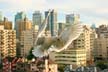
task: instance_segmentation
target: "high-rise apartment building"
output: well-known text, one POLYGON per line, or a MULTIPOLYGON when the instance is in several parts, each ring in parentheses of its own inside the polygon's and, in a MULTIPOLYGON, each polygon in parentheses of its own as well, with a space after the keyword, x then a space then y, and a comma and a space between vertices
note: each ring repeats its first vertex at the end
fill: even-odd
POLYGON ((0 10, 0 21, 2 21, 2 12, 0 10))
POLYGON ((100 59, 108 59, 108 26, 104 25, 99 26, 97 29, 96 27, 97 38, 95 40, 95 45, 94 54, 95 58, 100 59))
POLYGON ((98 38, 108 38, 108 26, 106 25, 102 25, 100 26, 98 27, 100 28, 96 28, 96 31, 98 38))
POLYGON ((19 12, 15 15, 15 19, 14 28, 16 30, 18 30, 18 24, 16 23, 18 19, 19 20, 24 20, 24 19, 26 16, 27 15, 23 12, 19 12))
POLYGON ((108 38, 97 38, 95 41, 95 46, 94 53, 94 57, 97 59, 105 59, 103 60, 108 59, 108 38))
MULTIPOLYGON (((57 30, 58 32, 57 27, 57 12, 54 10, 53 9, 50 13, 49 18, 48 16, 47 24, 48 22, 46 30, 49 30, 51 32, 51 36, 57 35, 57 30)), ((50 11, 46 11, 45 14, 45 18, 46 18, 49 12, 50 11)))
POLYGON ((4 29, 11 30, 12 28, 12 22, 10 21, 8 21, 8 19, 4 17, 4 20, 2 21, 0 21, 0 25, 4 25, 4 29))
POLYGON ((67 14, 66 17, 66 24, 70 24, 69 25, 71 24, 78 23, 80 22, 80 15, 78 14, 67 14))
POLYGON ((86 66, 86 50, 83 48, 84 49, 80 48, 71 48, 73 49, 69 49, 58 53, 52 53, 50 54, 50 58, 55 61, 55 63, 59 64, 72 65, 73 69, 74 69, 82 65, 85 66, 86 66))
POLYGON ((11 57, 15 57, 16 55, 16 31, 14 30, 8 30, 4 29, 4 26, 2 25, 0 25, 0 53, 1 57, 0 58, 2 59, 8 56, 11 57))
POLYGON ((82 34, 74 41, 73 41, 72 45, 69 46, 69 50, 66 50, 62 52, 58 53, 50 54, 50 57, 58 63, 62 64, 66 64, 70 65, 71 63, 74 67, 78 66, 77 67, 81 65, 86 65, 87 63, 86 62, 90 60, 91 60, 92 56, 92 52, 91 54, 93 48, 95 47, 93 46, 94 40, 92 39, 95 39, 90 37, 94 37, 91 33, 91 29, 89 27, 85 26, 82 28, 84 28, 82 34))
POLYGON ((23 31, 27 30, 31 30, 32 28, 32 22, 25 17, 25 18, 21 20, 17 20, 16 22, 17 26, 16 34, 18 39, 20 39, 21 33, 23 31))
POLYGON ((91 53, 90 51, 91 55, 91 58, 94 59, 94 53, 95 45, 95 41, 97 37, 96 31, 95 28, 91 28, 90 35, 90 49, 91 53))
POLYGON ((20 43, 21 47, 21 50, 20 48, 21 52, 21 56, 24 57, 28 57, 26 56, 30 53, 29 52, 33 46, 34 38, 33 34, 34 35, 33 33, 35 33, 31 30, 24 30, 26 31, 22 31, 21 36, 21 45, 20 43))
POLYGON ((59 34, 63 31, 65 27, 65 23, 58 23, 58 34, 59 34))
POLYGON ((33 14, 32 18, 33 26, 34 28, 37 24, 38 25, 40 29, 40 25, 42 24, 42 13, 39 11, 35 11, 33 14))

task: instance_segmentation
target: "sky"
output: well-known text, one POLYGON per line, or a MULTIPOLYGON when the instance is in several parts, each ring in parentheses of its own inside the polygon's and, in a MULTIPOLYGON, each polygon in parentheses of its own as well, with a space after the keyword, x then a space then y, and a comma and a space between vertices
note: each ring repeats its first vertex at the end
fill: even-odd
POLYGON ((108 0, 0 0, 0 11, 2 11, 3 15, 4 16, 10 18, 8 19, 14 21, 14 16, 17 12, 24 11, 26 12, 28 17, 31 19, 32 17, 32 13, 37 10, 39 10, 44 13, 44 11, 47 11, 49 9, 55 9, 58 13, 58 22, 65 22, 65 15, 68 14, 74 13, 79 14, 80 14, 81 21, 88 24, 93 24, 93 23, 97 25, 104 24, 108 24, 108 0))

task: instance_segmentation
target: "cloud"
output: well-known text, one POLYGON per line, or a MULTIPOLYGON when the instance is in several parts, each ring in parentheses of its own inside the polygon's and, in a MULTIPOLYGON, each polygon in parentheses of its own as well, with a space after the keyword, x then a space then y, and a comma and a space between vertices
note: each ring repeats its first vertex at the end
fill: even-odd
POLYGON ((0 8, 6 11, 18 11, 22 10, 26 11, 34 9, 38 9, 36 8, 41 9, 43 7, 44 7, 45 0, 0 0, 0 6, 1 4, 0 8))
POLYGON ((108 25, 108 20, 106 19, 102 19, 94 21, 97 26, 102 25, 103 24, 108 25))
POLYGON ((85 20, 82 21, 88 20, 86 21, 91 21, 91 23, 96 21, 107 22, 108 16, 107 17, 108 13, 108 0, 0 0, 0 10, 3 11, 4 14, 7 14, 7 16, 11 16, 11 14, 15 14, 18 11, 23 11, 30 12, 28 11, 33 12, 35 10, 41 10, 42 12, 51 8, 51 9, 55 9, 60 12, 63 12, 65 14, 69 13, 73 13, 73 12, 81 14, 81 16, 86 17, 85 19, 84 17, 85 20), (87 17, 89 19, 86 19, 87 17))

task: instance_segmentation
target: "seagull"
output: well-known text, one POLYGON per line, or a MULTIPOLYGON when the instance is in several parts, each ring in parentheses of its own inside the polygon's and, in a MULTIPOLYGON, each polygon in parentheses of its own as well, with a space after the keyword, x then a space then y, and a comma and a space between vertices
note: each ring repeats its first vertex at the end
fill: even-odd
MULTIPOLYGON (((47 15, 47 17, 44 22, 44 23, 41 27, 38 32, 38 35, 37 35, 33 51, 32 52, 34 56, 38 57, 42 57, 47 55, 51 53, 52 52, 60 52, 69 48, 68 46, 76 39, 78 38, 83 31, 83 27, 81 23, 78 23, 72 24, 63 30, 60 35, 56 36, 48 37, 42 36, 42 35, 44 32, 47 26, 47 22, 46 22, 48 17, 47 15)), ((50 16, 50 11, 49 14, 50 16)))

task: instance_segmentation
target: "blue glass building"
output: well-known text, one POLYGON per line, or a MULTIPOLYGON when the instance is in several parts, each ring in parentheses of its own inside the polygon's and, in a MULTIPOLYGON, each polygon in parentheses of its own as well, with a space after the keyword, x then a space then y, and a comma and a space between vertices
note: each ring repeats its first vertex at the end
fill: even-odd
MULTIPOLYGON (((57 34, 57 30, 58 32, 57 28, 58 30, 57 25, 57 12, 56 12, 53 10, 52 10, 48 18, 47 22, 48 24, 46 30, 50 31, 51 35, 52 36, 58 35, 57 34)), ((46 11, 45 14, 45 18, 46 18, 49 12, 50 11, 46 11)))

